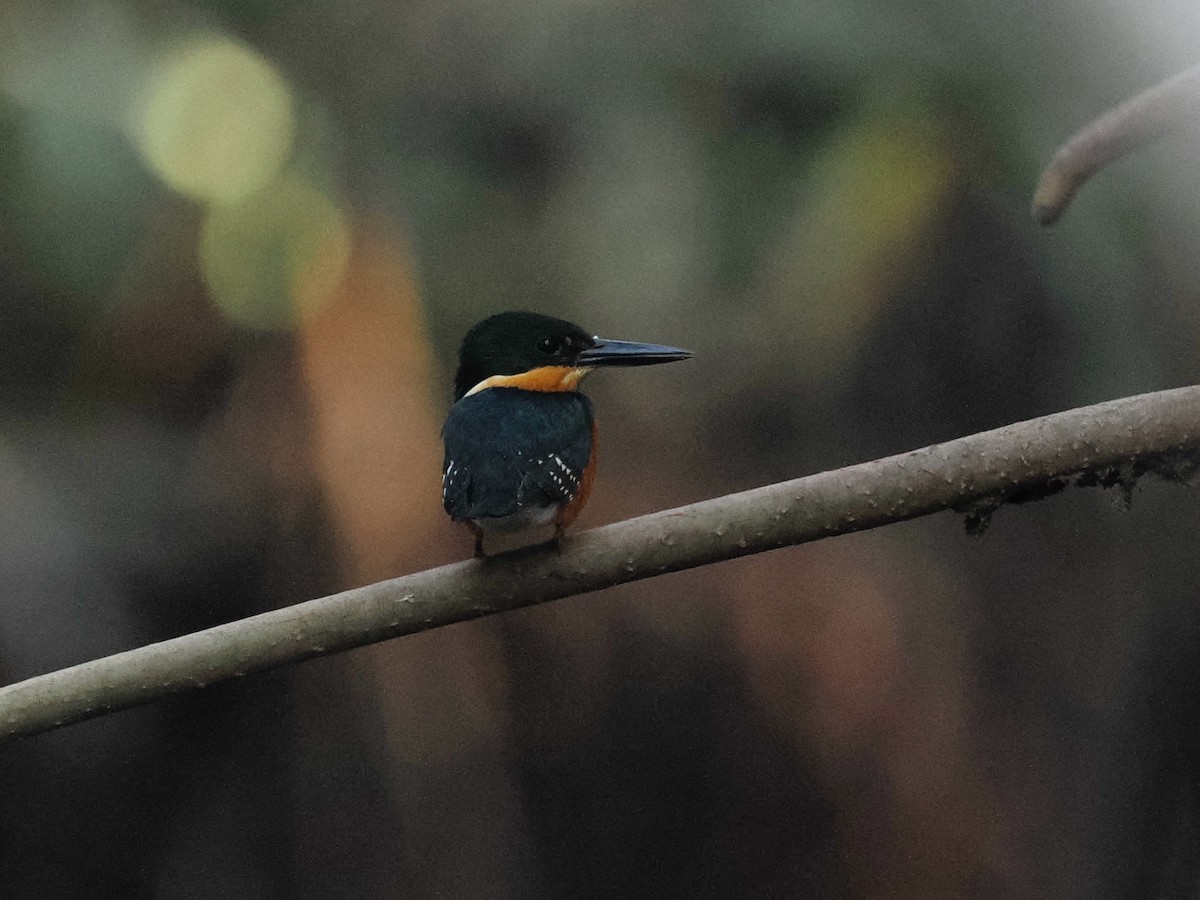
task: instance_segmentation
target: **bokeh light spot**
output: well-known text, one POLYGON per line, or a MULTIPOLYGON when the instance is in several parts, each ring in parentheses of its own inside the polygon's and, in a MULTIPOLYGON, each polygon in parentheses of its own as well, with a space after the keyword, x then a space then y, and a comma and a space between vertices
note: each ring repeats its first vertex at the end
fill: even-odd
POLYGON ((196 199, 209 202, 233 202, 268 183, 286 161, 294 137, 294 106, 287 84, 271 64, 249 48, 223 37, 201 39, 171 54, 153 74, 134 113, 134 141, 149 166, 171 187, 196 199))
POLYGON ((351 252, 351 235, 345 217, 335 202, 309 181, 289 173, 239 203, 211 207, 202 227, 200 246, 201 267, 213 299, 233 322, 262 330, 289 328, 324 302, 339 284, 351 252))

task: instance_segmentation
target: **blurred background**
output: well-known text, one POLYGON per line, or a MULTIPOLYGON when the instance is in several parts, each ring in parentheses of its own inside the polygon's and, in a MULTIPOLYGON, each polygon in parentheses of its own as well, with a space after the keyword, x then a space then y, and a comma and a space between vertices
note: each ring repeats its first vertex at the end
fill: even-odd
MULTIPOLYGON (((872 0, 527 0, 297 0, 2 0, 0 27, 0 676, 5 682, 359 584, 467 557, 472 543, 440 510, 440 436, 459 337, 478 318, 515 307, 561 315, 603 335, 691 347, 697 358, 682 366, 596 376, 588 383, 604 427, 599 484, 580 528, 860 461, 1057 410, 1200 379, 1200 137, 1164 142, 1102 173, 1052 232, 1036 229, 1026 211, 1037 173, 1061 140, 1105 109, 1200 57, 1200 8, 1188 0, 1141 3, 872 0)), ((1200 510, 1188 490, 1145 483, 1128 511, 1096 489, 1000 512, 979 539, 951 514, 694 571, 397 641, 207 690, 0 747, 0 895, 9 898, 336 898, 1197 897, 1200 510)))

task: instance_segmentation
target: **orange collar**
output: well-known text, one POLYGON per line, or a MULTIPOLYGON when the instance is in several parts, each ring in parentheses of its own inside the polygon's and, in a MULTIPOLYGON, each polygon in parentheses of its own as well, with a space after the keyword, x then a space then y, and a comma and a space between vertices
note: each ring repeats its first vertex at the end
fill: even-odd
POLYGON ((562 392, 575 390, 591 369, 584 367, 553 366, 544 366, 514 375, 495 375, 487 378, 477 384, 464 394, 464 398, 493 387, 504 387, 543 392, 562 392))

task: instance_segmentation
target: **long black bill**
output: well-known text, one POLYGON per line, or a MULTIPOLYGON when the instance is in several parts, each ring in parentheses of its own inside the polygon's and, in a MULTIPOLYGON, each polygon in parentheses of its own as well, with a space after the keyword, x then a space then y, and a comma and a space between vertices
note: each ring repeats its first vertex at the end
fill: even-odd
POLYGON ((653 344, 611 340, 596 338, 596 345, 581 352, 577 358, 578 364, 582 366, 643 366, 683 360, 692 357, 692 353, 683 349, 653 344))

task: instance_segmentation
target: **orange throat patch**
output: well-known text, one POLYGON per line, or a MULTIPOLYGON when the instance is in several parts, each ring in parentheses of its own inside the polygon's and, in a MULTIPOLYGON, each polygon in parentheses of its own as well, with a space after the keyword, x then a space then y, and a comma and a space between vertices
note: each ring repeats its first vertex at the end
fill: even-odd
POLYGON ((556 366, 544 366, 514 375, 495 375, 487 378, 477 384, 464 394, 464 398, 494 387, 504 387, 543 392, 562 392, 575 390, 591 369, 584 367, 556 366))

